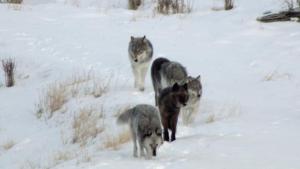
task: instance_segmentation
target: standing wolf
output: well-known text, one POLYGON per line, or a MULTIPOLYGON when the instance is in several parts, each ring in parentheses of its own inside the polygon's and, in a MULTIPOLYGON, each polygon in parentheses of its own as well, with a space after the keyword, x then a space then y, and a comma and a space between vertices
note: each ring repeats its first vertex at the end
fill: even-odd
POLYGON ((181 109, 181 113, 183 124, 187 125, 188 124, 192 122, 196 113, 198 112, 199 105, 201 96, 202 96, 202 88, 201 79, 200 75, 195 78, 190 76, 188 78, 188 84, 187 82, 188 87, 189 99, 187 105, 181 109))
POLYGON ((154 107, 150 105, 142 104, 140 104, 126 111, 119 116, 117 122, 120 124, 125 123, 129 123, 134 145, 133 156, 137 158, 137 142, 139 143, 140 155, 141 156, 145 156, 144 149, 145 149, 147 154, 145 158, 149 159, 153 156, 156 156, 157 150, 159 146, 163 144, 162 133, 161 123, 159 114, 158 110, 154 107))
POLYGON ((136 89, 137 87, 140 91, 144 91, 145 86, 144 88, 145 77, 150 63, 153 55, 153 48, 151 43, 145 36, 143 37, 131 37, 131 40, 129 44, 129 50, 128 48, 129 53, 129 57, 131 64, 135 80, 134 85, 136 89))
POLYGON ((172 87, 169 87, 162 90, 159 96, 158 100, 158 104, 161 116, 163 127, 164 140, 166 141, 172 141, 176 140, 176 134, 178 117, 180 110, 181 107, 186 106, 187 103, 189 99, 188 88, 187 84, 182 85, 178 85, 176 82, 172 87), (168 132, 169 128, 172 132, 171 136, 171 140, 169 138, 169 134, 168 132))
POLYGON ((155 104, 158 105, 158 97, 161 90, 167 87, 173 86, 175 83, 182 84, 186 82, 187 76, 187 72, 185 68, 180 63, 174 62, 162 57, 155 59, 152 65, 151 70, 151 74, 153 86, 155 94, 155 104))

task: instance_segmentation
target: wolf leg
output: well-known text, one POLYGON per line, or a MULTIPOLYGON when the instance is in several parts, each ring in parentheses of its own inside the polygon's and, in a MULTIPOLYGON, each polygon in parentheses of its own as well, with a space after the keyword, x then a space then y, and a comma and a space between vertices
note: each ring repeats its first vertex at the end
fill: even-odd
POLYGON ((168 131, 169 125, 168 118, 166 117, 162 117, 163 132, 164 140, 165 141, 169 141, 169 135, 168 131))
POLYGON ((133 155, 134 157, 138 157, 137 152, 137 139, 136 135, 132 129, 131 130, 132 138, 134 147, 133 148, 133 155))
POLYGON ((145 65, 141 68, 140 73, 140 78, 139 76, 140 80, 139 89, 140 91, 144 91, 145 86, 144 88, 144 86, 146 74, 148 69, 148 65, 145 65))
POLYGON ((197 102, 191 106, 190 111, 188 115, 188 123, 192 123, 195 119, 195 117, 199 110, 199 101, 197 102))
POLYGON ((147 159, 151 159, 152 157, 152 152, 150 147, 148 146, 145 147, 146 153, 145 159, 146 158, 147 159))
POLYGON ((182 108, 182 112, 181 110, 182 116, 182 121, 184 125, 188 125, 190 122, 191 115, 193 110, 193 108, 189 107, 186 107, 182 108))
POLYGON ((132 66, 132 70, 134 77, 134 88, 137 88, 138 86, 138 71, 136 66, 132 66))
POLYGON ((140 154, 141 158, 143 156, 145 156, 143 143, 142 142, 140 137, 138 140, 139 144, 140 154))
POLYGON ((177 125, 178 117, 178 113, 176 114, 174 114, 171 119, 171 125, 170 123, 171 127, 170 125, 172 131, 171 138, 171 142, 176 140, 176 135, 177 125))

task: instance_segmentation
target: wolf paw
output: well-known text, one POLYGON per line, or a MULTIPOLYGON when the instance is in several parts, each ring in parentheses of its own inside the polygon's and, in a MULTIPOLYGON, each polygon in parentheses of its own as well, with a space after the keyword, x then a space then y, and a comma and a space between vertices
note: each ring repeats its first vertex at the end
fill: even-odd
POLYGON ((142 93, 145 89, 144 87, 140 87, 139 89, 142 93))
POLYGON ((138 157, 137 152, 134 152, 133 155, 133 157, 137 158, 138 157))

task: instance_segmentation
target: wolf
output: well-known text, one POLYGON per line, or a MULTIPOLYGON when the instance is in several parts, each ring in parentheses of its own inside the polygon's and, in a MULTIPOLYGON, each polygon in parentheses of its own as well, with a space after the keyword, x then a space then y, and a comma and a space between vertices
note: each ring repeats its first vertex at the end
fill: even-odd
POLYGON ((135 37, 131 36, 131 40, 130 41, 128 50, 129 54, 129 58, 131 63, 132 70, 135 78, 134 87, 139 89, 140 91, 144 91, 145 87, 144 86, 145 78, 148 68, 153 56, 153 47, 151 43, 146 37, 147 36, 139 37, 135 37))
POLYGON ((165 58, 161 57, 154 60, 151 67, 151 74, 152 82, 155 94, 155 104, 157 107, 158 103, 158 97, 161 90, 167 87, 173 86, 176 83, 181 84, 186 83, 187 77, 187 73, 186 68, 181 65, 180 63, 171 61, 165 58))
POLYGON ((160 112, 163 128, 163 132, 164 140, 173 142, 172 141, 176 140, 176 133, 178 117, 181 107, 182 107, 186 106, 189 99, 188 89, 188 85, 186 83, 182 85, 177 84, 176 82, 172 87, 168 87, 162 90, 159 96, 158 101, 158 105, 160 112), (171 131, 171 140, 169 139, 169 135, 168 130, 170 129, 171 131))
POLYGON ((117 120, 118 124, 129 123, 130 129, 132 135, 134 147, 133 152, 133 157, 138 157, 138 153, 137 142, 138 142, 140 152, 140 156, 145 156, 147 160, 152 158, 152 156, 156 156, 158 148, 163 144, 162 133, 162 129, 160 117, 159 113, 156 107, 150 105, 144 104, 139 104, 132 108, 127 110, 119 116, 117 120), (146 149, 146 157, 144 151, 146 149))
POLYGON ((192 122, 196 113, 198 112, 199 105, 201 96, 202 96, 202 88, 201 77, 200 75, 196 77, 195 78, 188 75, 188 81, 187 83, 188 87, 189 99, 187 104, 188 105, 182 108, 180 113, 182 117, 182 123, 186 125, 192 122))

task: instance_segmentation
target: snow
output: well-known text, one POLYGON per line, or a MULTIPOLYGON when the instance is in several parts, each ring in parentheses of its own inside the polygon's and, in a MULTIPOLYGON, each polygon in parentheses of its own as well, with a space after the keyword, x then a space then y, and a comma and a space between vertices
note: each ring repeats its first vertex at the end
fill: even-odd
POLYGON ((300 39, 299 22, 287 22, 267 24, 259 23, 255 19, 266 11, 282 9, 282 2, 275 0, 256 1, 236 0, 236 8, 231 11, 213 11, 212 7, 220 7, 223 2, 218 0, 206 1, 194 1, 194 12, 190 14, 166 16, 154 15, 150 1, 138 11, 130 11, 126 9, 126 2, 119 0, 82 0, 76 1, 66 0, 28 0, 19 8, 0 4, 0 58, 13 57, 17 63, 16 86, 9 88, 4 87, 4 76, 1 70, 0 79, 0 169, 35 168, 75 169, 80 168, 145 168, 162 169, 167 168, 248 169, 296 169, 300 168, 300 131, 300 71, 299 67, 300 39), (201 74, 203 86, 203 95, 199 112, 194 123, 185 127, 179 122, 177 140, 171 143, 165 142, 154 159, 133 158, 131 141, 122 145, 116 150, 102 148, 106 135, 114 135, 127 127, 115 125, 115 112, 122 107, 142 103, 154 104, 154 96, 149 71, 146 80, 146 90, 142 93, 133 88, 133 77, 127 54, 128 43, 131 36, 146 35, 151 41, 154 47, 154 57, 164 56, 182 63, 193 77, 201 74), (98 98, 83 95, 70 99, 64 106, 65 113, 57 112, 50 120, 45 117, 38 119, 35 114, 37 104, 40 96, 49 84, 67 79, 82 72, 91 72, 102 80, 111 78, 110 88, 105 94, 98 98), (79 109, 88 105, 103 108, 105 113, 105 132, 99 135, 83 147, 72 143, 72 121, 79 109), (66 160, 53 160, 58 152, 69 152, 71 157, 66 160), (11 140, 16 143, 11 149, 5 150, 2 145, 11 140))

